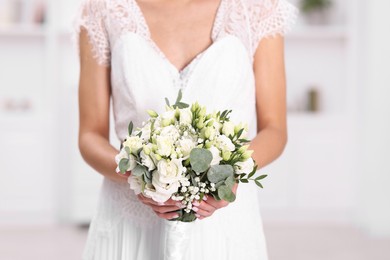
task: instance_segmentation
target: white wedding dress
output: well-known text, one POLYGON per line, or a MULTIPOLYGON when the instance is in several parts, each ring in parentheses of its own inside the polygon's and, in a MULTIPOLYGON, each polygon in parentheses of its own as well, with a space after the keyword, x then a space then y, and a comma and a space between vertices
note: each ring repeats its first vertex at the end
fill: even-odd
MULTIPOLYGON (((249 135, 252 139, 256 134, 256 124, 255 88, 253 68, 253 55, 260 40, 267 36, 284 33, 295 16, 296 9, 284 0, 221 0, 212 31, 213 44, 198 56, 180 72, 172 65, 152 40, 145 20, 136 0, 87 0, 81 5, 80 12, 76 20, 76 36, 81 26, 87 29, 96 59, 101 64, 111 67, 111 76, 112 98, 116 132, 119 139, 123 140, 127 132, 127 126, 130 121, 139 126, 148 116, 145 110, 152 109, 159 112, 164 110, 165 97, 173 101, 176 97, 179 89, 183 89, 183 102, 190 103, 196 101, 207 106, 208 111, 232 109, 232 120, 236 122, 247 122, 249 126, 249 135)), ((155 260, 164 259, 164 221, 158 218, 150 208, 142 204, 126 184, 120 184, 104 179, 98 209, 92 221, 83 259, 88 260, 155 260)), ((226 260, 230 259, 267 260, 267 253, 258 200, 259 189, 251 184, 240 184, 237 193, 237 200, 225 208, 218 210, 212 217, 195 221, 190 236, 190 245, 182 259, 187 260, 226 260)))

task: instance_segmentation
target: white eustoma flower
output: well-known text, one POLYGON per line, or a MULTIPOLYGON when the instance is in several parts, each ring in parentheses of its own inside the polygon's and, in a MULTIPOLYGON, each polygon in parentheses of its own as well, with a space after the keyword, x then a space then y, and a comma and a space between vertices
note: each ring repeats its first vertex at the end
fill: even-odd
POLYGON ((130 175, 128 179, 128 183, 130 184, 130 189, 132 189, 135 193, 137 195, 141 193, 142 191, 143 182, 142 177, 141 177, 130 175))
POLYGON ((222 159, 222 157, 220 155, 220 150, 214 146, 212 146, 208 149, 212 154, 212 156, 213 158, 210 164, 211 165, 218 165, 222 159))
POLYGON ((174 182, 170 184, 166 184, 159 181, 158 174, 156 171, 153 173, 152 184, 152 188, 151 185, 146 185, 145 188, 144 192, 145 196, 149 197, 150 198, 157 202, 162 203, 166 202, 173 194, 177 192, 180 186, 180 182, 178 181, 174 182))
POLYGON ((162 184, 163 183, 168 184, 179 181, 179 180, 183 179, 183 174, 182 176, 183 170, 182 159, 173 159, 169 161, 163 159, 158 162, 157 167, 157 174, 155 171, 154 174, 162 184))
POLYGON ((167 126, 174 123, 175 121, 175 112, 177 111, 173 110, 169 110, 165 112, 161 115, 161 120, 163 125, 166 126, 167 126))
POLYGON ((190 108, 180 109, 180 117, 179 121, 181 125, 188 125, 192 123, 193 117, 192 110, 191 112, 190 108))
POLYGON ((157 147, 157 151, 155 152, 161 156, 169 156, 171 153, 173 146, 174 142, 170 136, 157 136, 156 141, 157 147))
POLYGON ((150 155, 144 154, 146 153, 142 150, 140 154, 142 164, 147 167, 149 171, 151 171, 157 168, 156 167, 156 166, 153 160, 150 155))
POLYGON ((117 165, 116 172, 118 173, 120 172, 119 165, 120 161, 123 159, 129 159, 129 167, 125 170, 129 171, 133 170, 136 166, 137 164, 136 159, 134 155, 130 154, 130 157, 125 150, 126 149, 121 149, 120 153, 115 156, 115 160, 117 165))
POLYGON ((191 150, 198 144, 191 138, 183 138, 178 141, 178 144, 180 148, 181 153, 182 153, 184 158, 185 158, 190 155, 191 150))
POLYGON ((140 138, 145 141, 149 140, 150 139, 151 131, 151 122, 149 122, 145 124, 141 129, 141 136, 140 138))
POLYGON ((170 137, 173 142, 174 142, 180 138, 180 133, 177 127, 173 125, 169 125, 169 126, 164 127, 161 129, 160 136, 170 137))
POLYGON ((216 146, 222 151, 234 151, 235 149, 235 147, 231 140, 231 139, 224 135, 219 135, 216 139, 216 146))
POLYGON ((241 174, 243 173, 248 174, 253 171, 254 166, 254 162, 252 158, 249 158, 249 159, 243 162, 237 162, 235 165, 236 174, 241 174))
POLYGON ((123 144, 124 146, 129 148, 131 153, 135 152, 143 146, 142 139, 140 137, 136 136, 131 136, 127 137, 125 142, 123 144))
POLYGON ((224 122, 222 129, 222 133, 227 136, 230 136, 228 135, 234 136, 235 125, 230 121, 226 121, 228 122, 224 122))

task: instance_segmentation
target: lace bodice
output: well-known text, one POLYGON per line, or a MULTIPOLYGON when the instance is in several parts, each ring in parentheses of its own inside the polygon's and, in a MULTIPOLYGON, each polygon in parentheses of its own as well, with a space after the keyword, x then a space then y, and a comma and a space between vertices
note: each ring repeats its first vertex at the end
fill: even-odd
MULTIPOLYGON (((212 39, 214 42, 227 35, 233 35, 240 39, 247 50, 248 54, 251 59, 261 39, 265 37, 272 36, 276 34, 284 34, 289 28, 291 22, 296 14, 296 9, 285 0, 221 0, 215 21, 212 33, 212 39)), ((80 12, 75 21, 76 30, 75 39, 77 44, 80 26, 86 27, 95 57, 100 64, 110 66, 111 50, 118 40, 124 33, 131 32, 143 37, 164 59, 165 57, 151 39, 149 30, 140 8, 135 0, 85 0, 80 8, 80 12)))

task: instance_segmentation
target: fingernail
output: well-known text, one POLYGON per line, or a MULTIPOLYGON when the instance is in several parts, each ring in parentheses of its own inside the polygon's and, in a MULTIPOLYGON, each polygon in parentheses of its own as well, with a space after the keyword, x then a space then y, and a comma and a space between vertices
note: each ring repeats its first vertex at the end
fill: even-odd
POLYGON ((207 201, 207 196, 204 196, 203 199, 205 201, 207 201))
POLYGON ((181 203, 176 203, 175 205, 180 208, 182 208, 186 206, 181 203))
POLYGON ((194 206, 199 206, 201 204, 197 201, 196 200, 195 202, 191 204, 194 206))
POLYGON ((165 205, 165 203, 158 202, 158 205, 163 206, 161 205, 165 205))
POLYGON ((199 214, 195 214, 196 217, 199 218, 200 218, 200 215, 199 214))
POLYGON ((195 213, 196 212, 199 210, 197 207, 193 207, 192 209, 195 213))
POLYGON ((172 219, 175 219, 179 217, 179 215, 177 214, 173 216, 172 219))

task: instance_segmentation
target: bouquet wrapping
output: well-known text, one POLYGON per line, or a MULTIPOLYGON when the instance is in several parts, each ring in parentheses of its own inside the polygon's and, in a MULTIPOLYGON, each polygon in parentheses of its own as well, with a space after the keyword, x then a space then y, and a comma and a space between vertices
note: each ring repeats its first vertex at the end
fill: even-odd
POLYGON ((251 156, 253 151, 248 149, 247 125, 242 123, 236 124, 230 121, 231 110, 219 111, 207 113, 206 107, 202 106, 197 102, 191 105, 181 102, 182 94, 180 90, 178 96, 173 106, 166 98, 166 109, 162 114, 149 110, 149 119, 134 131, 133 122, 129 124, 128 135, 122 144, 121 150, 116 157, 117 171, 123 173, 131 171, 128 181, 132 190, 159 203, 163 203, 170 199, 174 200, 182 204, 183 208, 177 211, 179 217, 166 224, 164 236, 165 245, 164 254, 167 260, 181 259, 188 243, 190 225, 182 222, 192 222, 196 220, 195 212, 192 210, 193 202, 202 200, 204 196, 212 196, 217 200, 234 201, 236 197, 232 190, 235 183, 246 183, 253 181, 262 188, 261 180, 267 176, 265 175, 254 177, 257 170, 257 166, 251 156))

